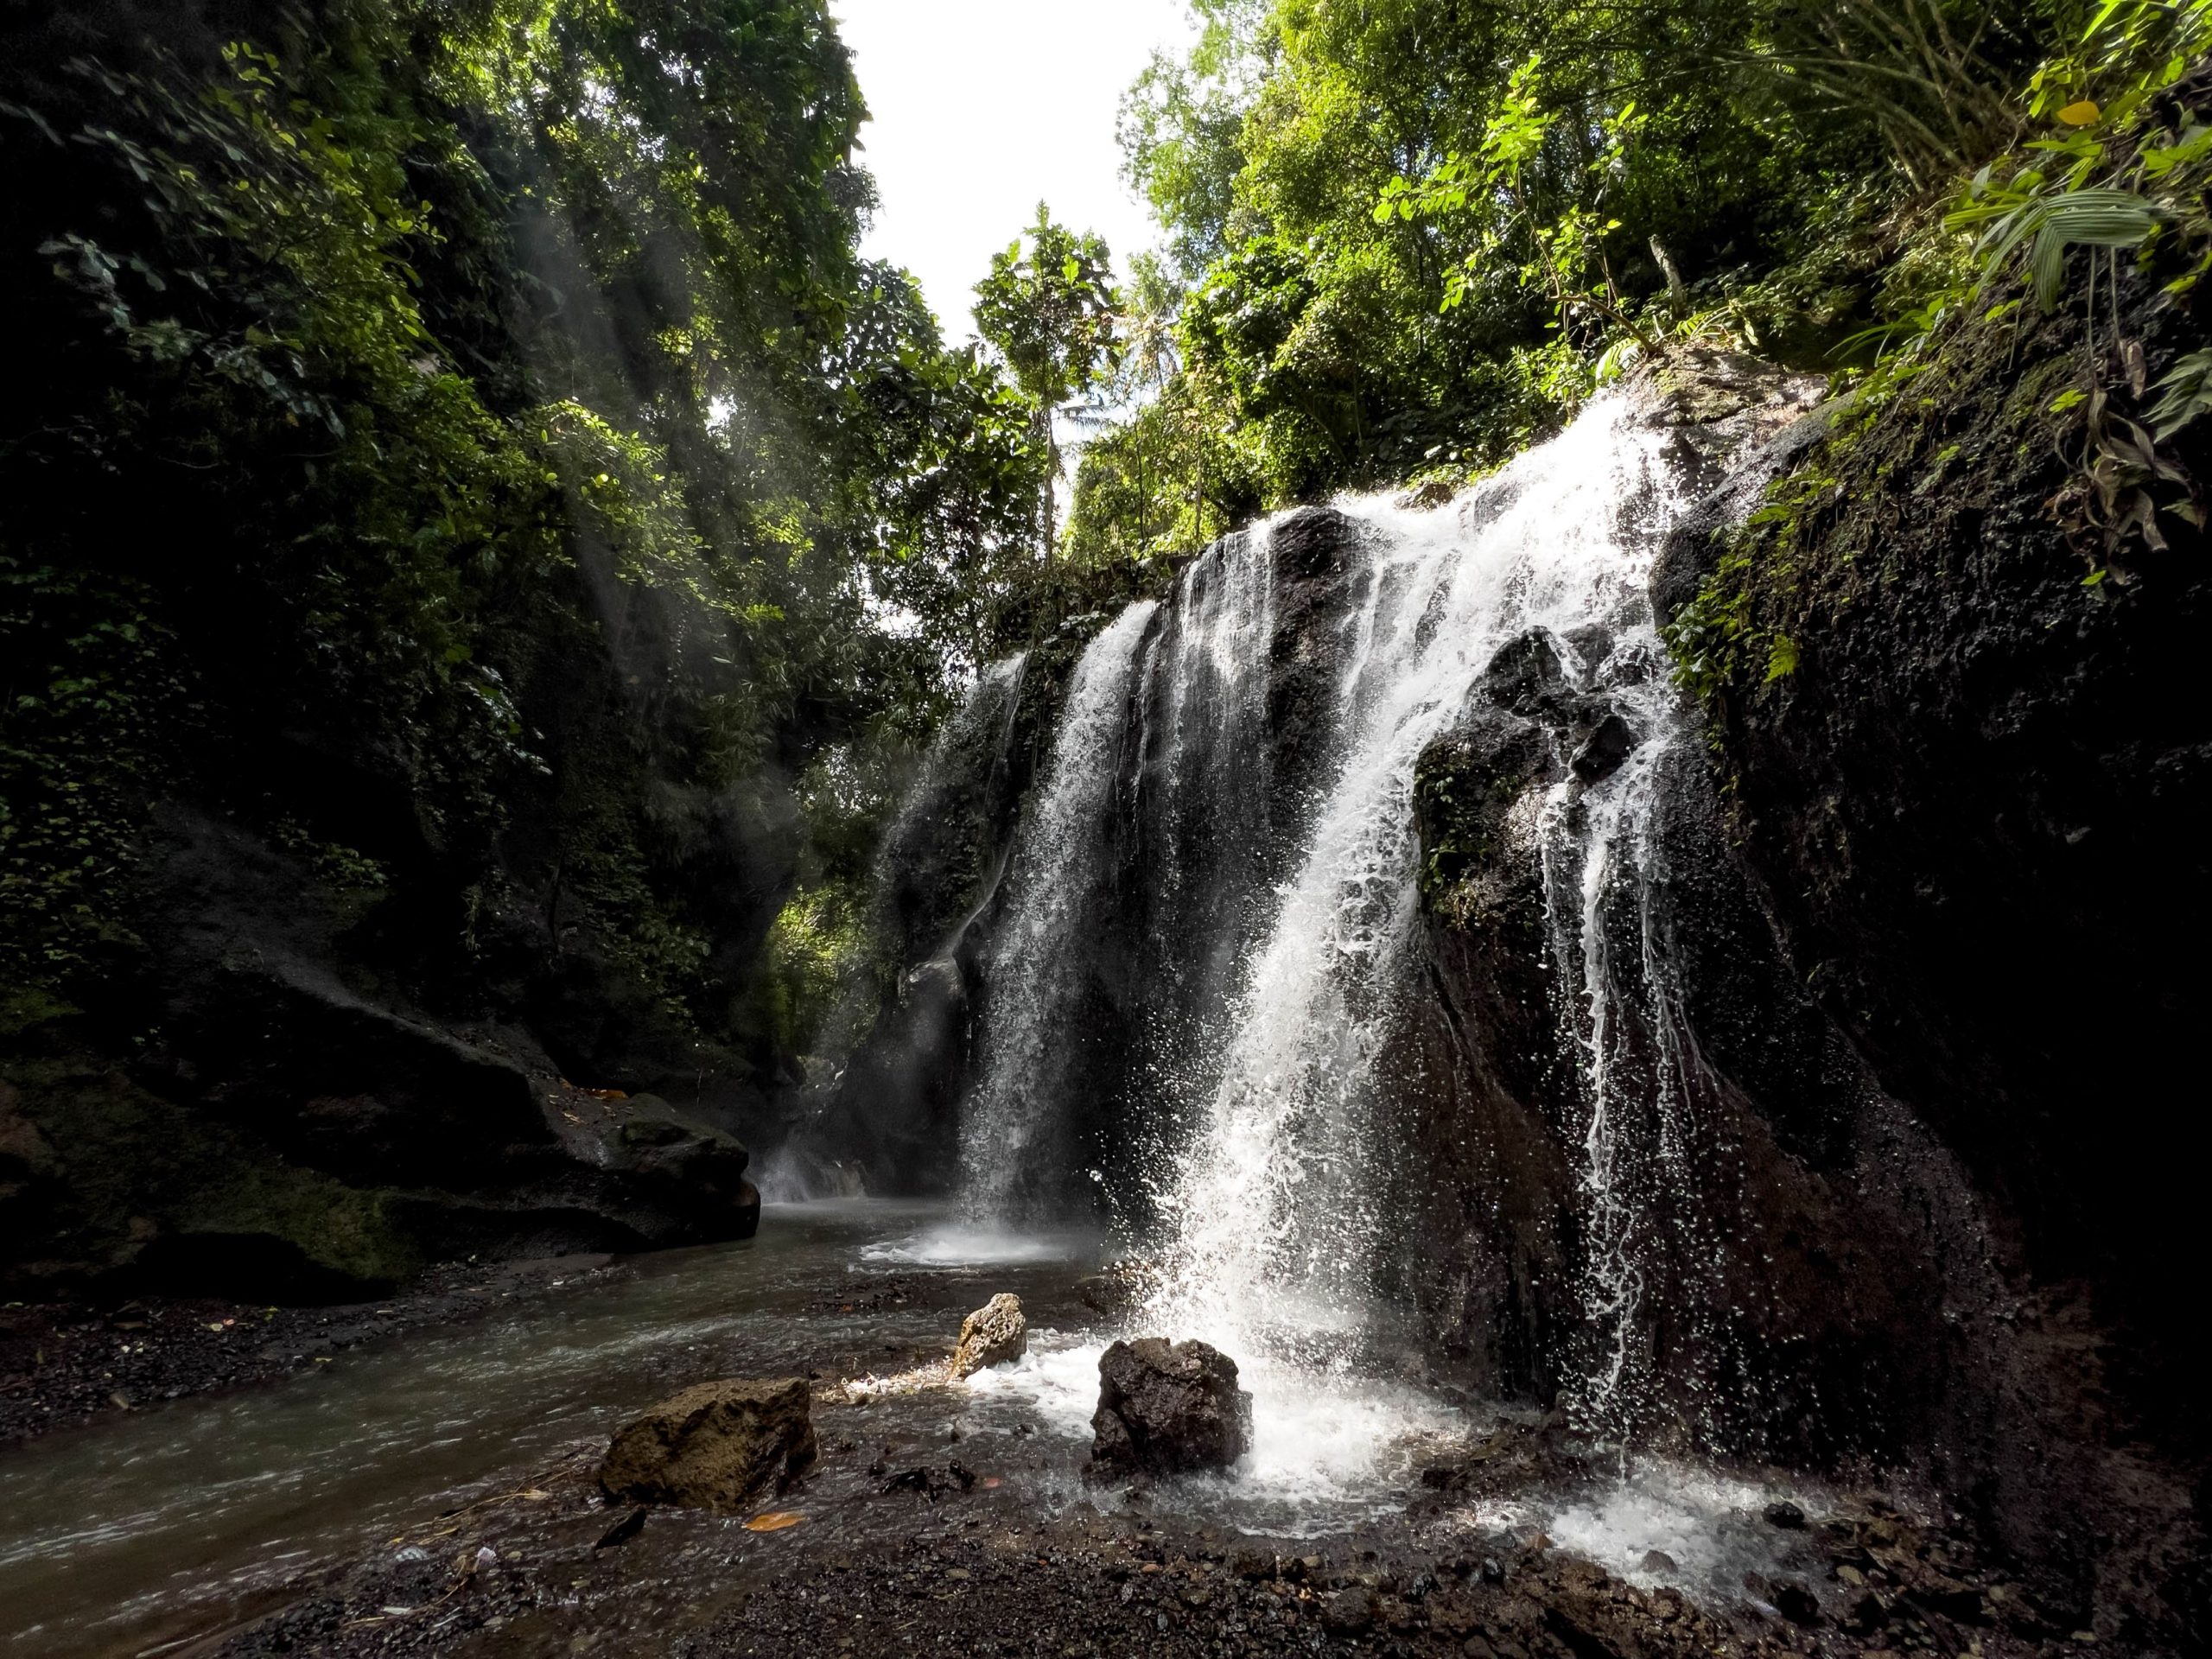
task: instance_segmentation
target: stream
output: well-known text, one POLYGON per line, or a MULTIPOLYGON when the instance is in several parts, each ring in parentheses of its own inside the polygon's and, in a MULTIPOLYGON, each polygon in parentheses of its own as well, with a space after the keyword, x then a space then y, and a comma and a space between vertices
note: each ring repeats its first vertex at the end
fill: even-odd
MULTIPOLYGON (((195 1398, 41 1438, 0 1458, 0 1651, 46 1656, 156 1656, 275 1608, 340 1566, 390 1546, 438 1514, 524 1489, 557 1468, 587 1468, 625 1414, 705 1377, 814 1372, 826 1457, 804 1491, 810 1546, 880 1541, 881 1471, 863 1454, 879 1448, 897 1464, 957 1456, 988 1479, 995 1514, 1045 1520, 1124 1503, 1080 1479, 1106 1326, 1073 1294, 1102 1251, 1086 1235, 979 1232, 941 1205, 849 1200, 771 1207, 755 1242, 637 1259, 617 1279, 522 1303, 464 1328, 409 1334, 280 1384, 195 1398), (938 1368, 964 1312, 1001 1289, 1021 1296, 1033 1324, 1030 1354, 964 1384, 946 1385, 938 1368)), ((1232 1478, 1192 1478, 1155 1497, 1181 1516, 1277 1539, 1324 1539, 1403 1511, 1423 1460, 1465 1442, 1491 1421, 1481 1411, 1391 1378, 1294 1371, 1261 1360, 1244 1376, 1255 1398, 1255 1446, 1232 1478)), ((1610 1491, 1455 1518, 1470 1531, 1547 1529, 1564 1544, 1632 1573, 1646 1548, 1667 1548, 1686 1580, 1722 1584, 1758 1545, 1755 1513, 1766 1491, 1692 1471, 1627 1465, 1610 1491)), ((698 1608, 702 1586, 676 1573, 629 1616, 647 1634, 698 1608)))
MULTIPOLYGON (((893 1300, 914 1274, 884 1251, 942 1216, 931 1206, 858 1201, 772 1209, 754 1242, 639 1258, 617 1281, 528 1302, 462 1328, 414 1333, 278 1385, 187 1400, 46 1437, 0 1456, 0 1633, 6 1652, 65 1656, 137 1653, 167 1630, 213 1624, 247 1612, 292 1582, 387 1538, 407 1522, 512 1485, 578 1452, 598 1452, 621 1417, 686 1384, 719 1375, 780 1375, 840 1362, 852 1370, 901 1370, 915 1348, 942 1351, 949 1334, 925 1298, 893 1300)), ((1024 1261, 988 1263, 989 1285, 1047 1303, 1092 1249, 1085 1239, 1028 1242, 1024 1261)), ((982 1262, 928 1268, 932 1287, 953 1294, 987 1271, 982 1262)))

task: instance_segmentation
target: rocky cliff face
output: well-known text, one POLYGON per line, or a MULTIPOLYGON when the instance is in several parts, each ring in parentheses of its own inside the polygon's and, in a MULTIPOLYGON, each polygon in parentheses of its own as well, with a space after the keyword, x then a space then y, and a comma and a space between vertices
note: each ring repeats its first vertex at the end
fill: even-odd
MULTIPOLYGON (((1576 638, 1534 632, 1506 645, 1481 678, 1456 728, 1423 754, 1417 781, 1429 997, 1417 999, 1399 1069, 1417 1177, 1409 1205, 1423 1236, 1452 1239, 1451 1249, 1409 1254, 1408 1290, 1452 1362, 1486 1390, 1544 1399, 1578 1393, 1624 1431, 1756 1455, 1828 1462, 1930 1435, 1948 1342, 1942 1319, 1954 1286, 1982 1291, 1985 1223, 1949 1158, 1878 1089, 1850 1046, 1805 994, 1767 915, 1763 893, 1733 855, 1721 809, 1694 741, 1648 755, 1649 820, 1620 867, 1601 879, 1593 920, 1580 932, 1584 871, 1552 868, 1539 823, 1548 810, 1580 816, 1639 741, 1627 699, 1671 666, 1594 628, 1576 638), (1603 954, 1611 994, 1603 1011, 1586 1010, 1587 953, 1603 954), (1606 1168, 1595 1170, 1584 1144, 1599 1109, 1614 1114, 1606 1168), (1594 1017, 1607 1020, 1604 1101, 1592 1076, 1594 1017), (1633 1299, 1619 1328, 1601 1328, 1592 1311, 1633 1299), (1599 1286, 1610 1250, 1618 1285, 1599 1286)), ((1675 364, 1656 389, 1652 418, 1669 425, 1683 485, 1726 489, 1736 464, 1770 468, 1795 448, 1810 390, 1732 361, 1675 364)))
MULTIPOLYGON (((2196 669, 2212 588, 2190 483, 2146 480, 2120 465, 2112 442, 2132 440, 2124 365, 2099 359, 2113 401, 2069 410, 2056 396, 2085 377, 2077 322, 1955 344, 1937 374, 1820 450, 1791 517, 1757 535, 1741 533, 1679 537, 1660 568, 1662 606, 1732 601, 1751 637, 1792 643, 1791 671, 1718 674, 1705 710, 1726 834, 1804 997, 1980 1218, 1969 1255, 1927 1249, 1944 1299, 1933 1462, 2023 1549, 2075 1559, 2126 1643, 2146 1651, 2205 1624, 2190 1494, 2207 1465, 2189 1285, 2199 1256, 2190 1192, 2202 1157, 2193 1012, 2204 1001, 2212 747, 2196 669), (2146 487, 2159 544, 2119 525, 2146 487)), ((2131 280, 2119 321, 2152 378, 2203 338, 2202 321, 2131 280)), ((2194 429, 2164 450, 2188 478, 2207 477, 2212 446, 2194 429)), ((1961 1210, 1930 1204, 1916 1211, 1928 1224, 1961 1210)), ((1892 1248, 1912 1250, 1929 1233, 1910 1229, 1892 1248)))
POLYGON ((232 824, 175 806, 164 812, 149 859, 136 874, 145 928, 139 980, 115 989, 142 1021, 126 1042, 82 1012, 48 1007, 11 1030, 0 1101, 0 1280, 12 1294, 175 1292, 284 1303, 385 1295, 430 1261, 646 1248, 750 1236, 760 1205, 722 1102, 696 1094, 682 1109, 657 1096, 572 1084, 525 1028, 436 1019, 368 973, 344 941, 344 906, 302 863, 232 824))

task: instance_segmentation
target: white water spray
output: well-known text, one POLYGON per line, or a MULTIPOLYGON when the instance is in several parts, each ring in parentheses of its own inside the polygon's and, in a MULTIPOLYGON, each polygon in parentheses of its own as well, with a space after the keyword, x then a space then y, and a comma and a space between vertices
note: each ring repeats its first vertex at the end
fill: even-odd
MULTIPOLYGON (((1343 1365, 1367 1331, 1377 1250, 1391 1230, 1381 1210, 1389 1185, 1376 1065, 1402 1018, 1418 893, 1412 790, 1420 754, 1460 716, 1477 679, 1503 644, 1534 628, 1560 638, 1595 626, 1605 631, 1613 663, 1656 662, 1658 645, 1645 593, 1651 553, 1672 510, 1659 434, 1626 401, 1606 401, 1443 513, 1422 517, 1370 499, 1344 505, 1377 531, 1353 622, 1350 660, 1337 691, 1343 755, 1270 932, 1247 961, 1234 1038, 1198 1141, 1161 1198, 1175 1231, 1149 1319, 1243 1354, 1308 1367, 1343 1365)), ((1604 799, 1635 803, 1676 717, 1664 686, 1649 683, 1625 702, 1645 746, 1636 766, 1600 786, 1604 799)), ((1587 1137, 1587 1184, 1604 1202, 1612 1140, 1602 1090, 1587 1137)), ((1608 854, 1614 829, 1638 813, 1598 810, 1586 819, 1608 854)), ((1625 1320, 1633 1294, 1606 1278, 1604 1289, 1625 1320)), ((1609 995, 1605 974, 1586 976, 1596 1003, 1609 995)))
POLYGON ((965 1140, 971 1192, 1004 1193, 1051 1103, 1022 1088, 1040 1077, 1066 957, 1082 948, 1071 926, 1101 882, 1099 812, 1128 813, 1158 890, 1156 971, 1179 1000, 1158 1023, 1201 1033, 1175 1064, 1147 1072, 1127 1115, 1177 1126, 1155 1173, 1152 1286, 1130 1328, 1213 1343, 1239 1360, 1269 1456, 1352 1434, 1387 1457, 1386 1441, 1445 1427, 1452 1414, 1379 1377, 1389 1337, 1377 1282, 1408 1241, 1391 1206, 1403 1149, 1388 1116, 1404 1080, 1382 1075, 1415 1005, 1420 892, 1414 793, 1420 756, 1465 716, 1485 671, 1510 642, 1540 634, 1577 690, 1626 723, 1634 748, 1610 777, 1559 783, 1526 821, 1542 856, 1563 1058, 1580 1080, 1580 1120, 1556 1126, 1573 1160, 1588 1235, 1581 1287, 1592 1345, 1577 1398, 1599 1421, 1624 1421, 1650 1361, 1642 1346, 1643 1263, 1656 1248, 1654 1184, 1688 1181, 1691 1052, 1671 995, 1656 826, 1662 769, 1685 730, 1647 595, 1651 561, 1679 507, 1665 430, 1627 397, 1600 399, 1572 428, 1436 513, 1419 513, 1371 497, 1338 503, 1367 532, 1340 552, 1327 614, 1278 618, 1283 520, 1221 545, 1187 574, 1167 617, 1138 606, 1102 635, 1084 660, 1036 823, 1017 858, 1031 871, 1001 961, 1036 963, 1031 988, 994 1011, 990 1063, 965 1140), (1299 755, 1314 798, 1257 818, 1237 809, 1272 786, 1253 758, 1268 755, 1287 648, 1329 664, 1299 755), (1224 849, 1263 822, 1291 838, 1281 847, 1224 849), (1123 710, 1141 711, 1132 767, 1123 710))

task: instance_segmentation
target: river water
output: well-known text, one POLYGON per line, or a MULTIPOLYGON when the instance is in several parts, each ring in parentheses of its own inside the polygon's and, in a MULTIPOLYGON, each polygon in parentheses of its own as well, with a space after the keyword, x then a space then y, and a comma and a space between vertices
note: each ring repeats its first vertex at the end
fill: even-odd
POLYGON ((0 1651, 48 1656, 139 1652, 161 1632, 221 1623, 322 1565, 354 1555, 424 1516, 508 1488, 572 1455, 600 1451, 623 1415, 689 1383, 721 1376, 787 1375, 833 1365, 849 1375, 907 1370, 917 1350, 940 1354, 957 1327, 959 1302, 1010 1288, 1042 1313, 1059 1306, 1093 1247, 1081 1236, 1026 1241, 1004 1261, 982 1239, 965 1260, 918 1268, 897 1260, 897 1242, 942 1218, 930 1206, 855 1202, 772 1208, 752 1243, 639 1258, 617 1281, 531 1300, 465 1327, 405 1336, 277 1385, 181 1401, 0 1452, 0 1651))
MULTIPOLYGON (((863 1550, 880 1539, 880 1451, 898 1466, 957 1458, 988 1480, 994 1513, 1052 1518, 1124 1502, 1082 1481, 1101 1351, 1118 1331, 1077 1300, 1102 1245, 1086 1235, 980 1230, 946 1205, 857 1200, 769 1207, 755 1242, 639 1258, 613 1279, 531 1300, 461 1328, 410 1334, 274 1385, 181 1401, 0 1452, 0 1652, 57 1659, 157 1656, 287 1601, 329 1569, 392 1547, 442 1513, 590 1464, 625 1416, 682 1387, 716 1376, 814 1374, 825 1459, 801 1496, 813 1536, 863 1550), (1002 1289, 1020 1295, 1032 1323, 1030 1354, 961 1385, 944 1382, 940 1364, 964 1313, 1002 1289)), ((1232 1474, 1171 1484, 1147 1502, 1258 1537, 1317 1540, 1404 1514, 1421 1466, 1491 1426, 1489 1413, 1405 1378, 1283 1366, 1260 1355, 1244 1367, 1256 1403, 1254 1450, 1232 1474)), ((1687 1582, 1732 1583, 1767 1490, 1689 1470, 1624 1464, 1621 1481, 1604 1490, 1547 1494, 1446 1524, 1552 1536, 1630 1575, 1648 1548, 1666 1548, 1687 1582)), ((674 1572, 627 1615, 643 1638, 730 1588, 674 1572)))
MULTIPOLYGON (((971 1465, 1021 1470, 1027 1501, 1052 1510, 1089 1500, 1079 1478, 1105 1334, 1073 1289, 1096 1262, 1098 1242, 1083 1235, 984 1233, 957 1225, 945 1206, 865 1200, 770 1207, 756 1241, 638 1259, 614 1281, 530 1300, 462 1328, 407 1335, 275 1385, 177 1402, 0 1452, 0 1651, 51 1658, 143 1653, 251 1614, 321 1570, 377 1548, 440 1511, 524 1485, 567 1460, 596 1456, 624 1416, 689 1383, 719 1376, 820 1373, 820 1395, 843 1379, 890 1378, 863 1414, 869 1442, 940 1446, 957 1433, 971 1465), (911 1387, 911 1376, 947 1351, 963 1313, 1002 1289, 1020 1295, 1033 1323, 1031 1356, 966 1387, 911 1387)), ((1187 1500, 1243 1524, 1302 1535, 1351 1525, 1405 1483, 1423 1425, 1448 1428, 1453 1414, 1402 1389, 1327 1397, 1254 1379, 1262 1394, 1261 1442, 1246 1480, 1194 1487, 1187 1500)), ((824 1460, 833 1492, 865 1484, 849 1457, 824 1460)), ((836 1408, 817 1411, 825 1437, 838 1432, 836 1408)))

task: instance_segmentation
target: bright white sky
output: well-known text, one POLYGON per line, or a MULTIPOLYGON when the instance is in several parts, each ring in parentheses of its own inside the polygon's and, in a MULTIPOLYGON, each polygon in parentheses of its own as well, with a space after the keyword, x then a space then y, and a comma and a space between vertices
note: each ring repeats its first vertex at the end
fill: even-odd
POLYGON ((913 270, 950 340, 971 336, 971 288, 988 273, 991 254, 1010 243, 1045 199, 1061 224, 1104 235, 1123 276, 1130 254, 1158 241, 1149 214, 1122 183, 1115 130, 1119 99, 1159 47, 1183 48, 1194 35, 1184 0, 831 0, 874 118, 863 130, 864 161, 877 180, 883 204, 863 251, 913 270))

